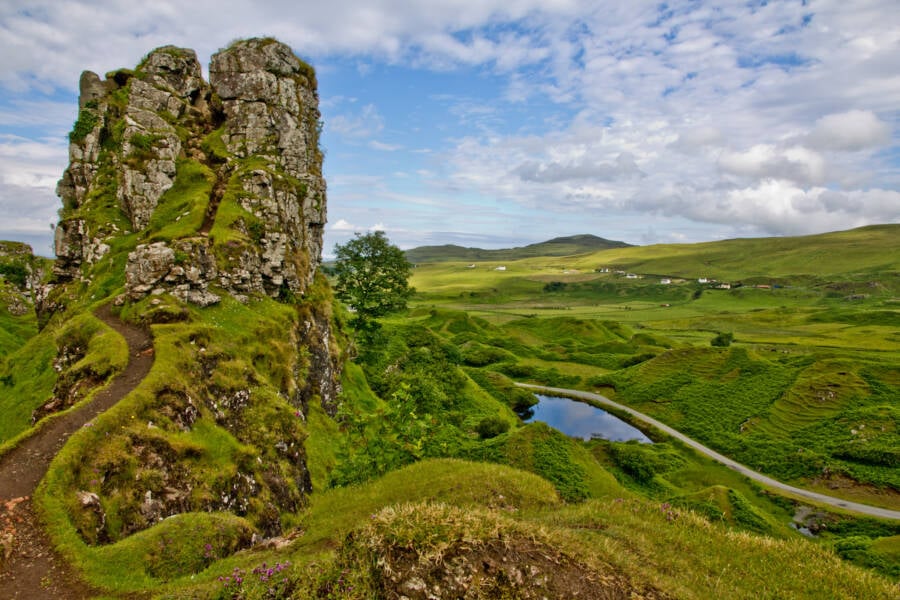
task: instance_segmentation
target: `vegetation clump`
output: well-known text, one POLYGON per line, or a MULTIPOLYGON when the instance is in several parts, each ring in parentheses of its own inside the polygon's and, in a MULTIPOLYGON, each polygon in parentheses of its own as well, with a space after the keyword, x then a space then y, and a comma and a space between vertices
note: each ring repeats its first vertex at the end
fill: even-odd
POLYGON ((390 243, 382 230, 359 235, 345 244, 336 246, 334 270, 336 295, 350 306, 354 313, 353 322, 358 329, 365 330, 377 326, 377 318, 405 308, 408 299, 414 290, 408 285, 411 266, 400 249, 390 243))

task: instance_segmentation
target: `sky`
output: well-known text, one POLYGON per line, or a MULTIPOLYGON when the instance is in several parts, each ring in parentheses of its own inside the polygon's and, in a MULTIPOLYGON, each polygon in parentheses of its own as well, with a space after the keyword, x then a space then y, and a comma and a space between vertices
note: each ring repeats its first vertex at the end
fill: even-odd
POLYGON ((703 1, 459 0, 190 0, 3 0, 0 9, 0 238, 29 242, 39 254, 52 255, 52 226, 61 205, 54 188, 68 162, 67 136, 76 117, 78 78, 83 69, 103 74, 119 67, 133 67, 154 47, 171 44, 195 49, 207 75, 210 55, 237 39, 271 34, 317 68, 328 196, 325 255, 360 232, 382 230, 401 248, 448 243, 486 248, 520 246, 561 236, 587 233, 635 244, 709 241, 737 237, 801 235, 900 221, 900 13, 896 0, 703 1))

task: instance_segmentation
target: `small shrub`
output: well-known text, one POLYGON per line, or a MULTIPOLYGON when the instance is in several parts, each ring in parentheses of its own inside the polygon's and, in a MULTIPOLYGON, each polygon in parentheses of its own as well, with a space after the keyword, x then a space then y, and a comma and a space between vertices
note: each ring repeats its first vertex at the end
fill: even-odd
POLYGON ((719 332, 710 342, 711 346, 716 347, 729 347, 733 340, 733 333, 729 332, 719 332))
POLYGON ((565 290, 568 285, 564 282, 557 281, 553 281, 544 285, 543 290, 546 293, 560 292, 565 290))
POLYGON ((509 422, 497 416, 490 416, 482 419, 476 426, 476 431, 482 439, 487 439, 495 437, 508 431, 510 427, 509 422))
POLYGON ((129 143, 134 147, 145 152, 149 152, 157 138, 151 135, 138 133, 134 133, 129 140, 129 143))
POLYGON ((83 140, 96 126, 100 119, 98 115, 90 110, 84 109, 79 112, 78 117, 69 136, 71 142, 77 143, 83 140))
POLYGON ((0 264, 0 276, 4 277, 6 280, 21 288, 25 285, 28 273, 26 268, 22 265, 16 264, 0 264))

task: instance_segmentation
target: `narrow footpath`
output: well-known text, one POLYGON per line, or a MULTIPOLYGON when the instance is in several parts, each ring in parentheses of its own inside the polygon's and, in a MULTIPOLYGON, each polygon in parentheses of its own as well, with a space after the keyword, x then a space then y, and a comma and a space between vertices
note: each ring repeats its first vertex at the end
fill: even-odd
POLYGON ((131 392, 150 371, 154 358, 152 340, 147 331, 125 323, 112 315, 108 306, 103 306, 95 315, 125 338, 129 349, 129 360, 126 368, 93 397, 90 403, 51 421, 14 449, 0 457, 0 597, 5 599, 40 600, 48 599, 79 600, 93 596, 93 592, 54 549, 36 516, 32 500, 36 487, 45 474, 53 457, 58 453, 70 435, 131 392))
POLYGON ((753 470, 748 467, 712 450, 672 428, 646 415, 631 408, 615 402, 601 395, 578 390, 548 387, 521 383, 516 383, 517 386, 534 391, 580 399, 625 412, 639 420, 652 426, 689 446, 699 452, 751 479, 763 484, 769 488, 783 492, 791 496, 798 496, 822 504, 878 518, 900 520, 900 511, 887 509, 850 501, 786 484, 753 470))

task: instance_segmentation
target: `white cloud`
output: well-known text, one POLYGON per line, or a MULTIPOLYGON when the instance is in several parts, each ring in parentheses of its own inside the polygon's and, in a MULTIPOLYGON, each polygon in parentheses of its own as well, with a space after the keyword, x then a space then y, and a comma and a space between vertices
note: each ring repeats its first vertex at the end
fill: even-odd
POLYGON ((339 219, 332 224, 329 229, 336 231, 356 231, 361 229, 343 219, 339 219))
POLYGON ((0 214, 2 218, 2 239, 22 239, 31 243, 36 251, 42 254, 48 254, 52 236, 49 225, 57 221, 57 211, 62 206, 55 194, 55 186, 61 176, 67 160, 67 145, 61 140, 46 142, 34 141, 20 136, 0 135, 0 214))
POLYGON ((368 144, 369 147, 374 150, 386 152, 393 152, 401 149, 404 147, 401 145, 384 143, 376 140, 371 140, 368 144))
POLYGON ((366 104, 358 113, 342 114, 331 117, 326 124, 327 129, 346 138, 364 139, 369 138, 383 130, 384 126, 384 119, 373 104, 366 104))
POLYGON ((814 128, 806 140, 812 148, 831 150, 856 151, 885 145, 891 140, 891 128, 889 124, 881 120, 872 111, 852 110, 846 112, 827 115, 817 120, 814 128))
POLYGON ((583 156, 571 162, 564 163, 557 161, 542 163, 534 161, 527 161, 514 168, 512 172, 524 181, 555 183, 566 181, 589 179, 604 181, 639 177, 644 175, 640 170, 632 155, 627 152, 622 152, 612 162, 600 162, 588 156, 583 156))
POLYGON ((687 153, 706 147, 715 146, 719 145, 723 139, 722 133, 718 128, 711 126, 698 126, 694 127, 687 127, 679 133, 676 141, 671 144, 672 148, 687 153))
MULTIPOLYGON (((204 65, 212 52, 241 36, 275 35, 320 67, 320 73, 365 72, 365 77, 410 77, 397 83, 379 81, 356 89, 322 90, 327 132, 352 148, 350 152, 328 152, 329 209, 336 221, 327 229, 336 234, 370 229, 352 223, 388 223, 408 239, 438 241, 428 236, 480 227, 474 236, 505 228, 528 231, 527 220, 603 231, 614 226, 647 236, 649 219, 656 233, 671 225, 695 236, 799 232, 897 220, 899 177, 897 130, 900 119, 900 34, 893 0, 746 3, 742 2, 596 3, 579 0, 367 0, 230 2, 226 11, 213 1, 130 3, 119 0, 11 0, 0 4, 0 39, 5 40, 0 68, 0 131, 25 136, 0 138, 0 211, 24 213, 14 198, 28 198, 35 221, 15 226, 30 232, 55 211, 53 188, 66 163, 65 138, 76 109, 60 98, 74 93, 80 71, 133 66, 151 47, 172 43, 195 48, 204 65), (414 100, 436 118, 411 124, 393 116, 414 100), (462 203, 470 221, 458 220, 462 203)), ((678 239, 674 232, 651 234, 654 239, 678 239)))
POLYGON ((778 178, 805 184, 821 184, 825 182, 826 170, 826 163, 823 157, 817 153, 801 146, 793 146, 786 148, 779 148, 770 144, 758 144, 744 152, 725 152, 720 156, 719 163, 720 168, 729 173, 760 179, 778 178))

